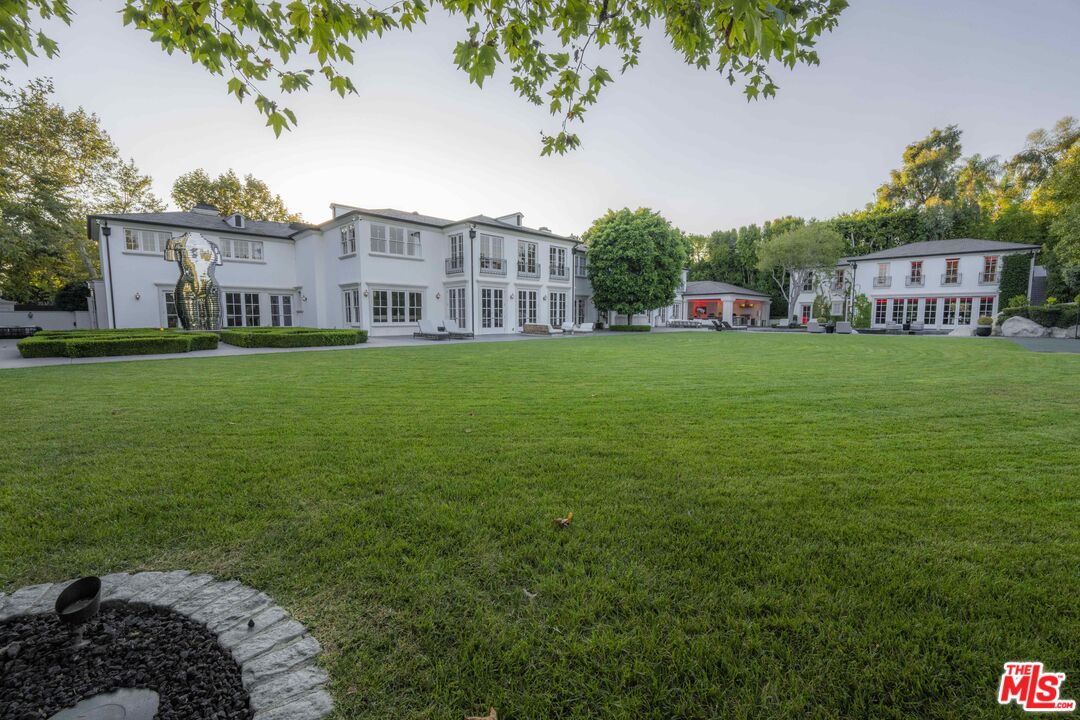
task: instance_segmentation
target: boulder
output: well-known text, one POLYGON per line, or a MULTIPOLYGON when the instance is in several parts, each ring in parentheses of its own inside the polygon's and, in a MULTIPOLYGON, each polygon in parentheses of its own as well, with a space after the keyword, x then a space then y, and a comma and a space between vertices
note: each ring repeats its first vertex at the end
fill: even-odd
POLYGON ((974 328, 970 327, 958 327, 947 334, 952 337, 969 337, 973 336, 974 332, 974 328))
POLYGON ((1069 328, 1062 328, 1056 327, 1050 328, 1050 336, 1054 338, 1064 339, 1067 338, 1073 338, 1077 337, 1077 325, 1069 328))
POLYGON ((1001 327, 1003 336, 1008 337, 1026 337, 1030 338, 1045 337, 1049 335, 1048 329, 1029 319, 1018 316, 1014 316, 1005 320, 1001 327))

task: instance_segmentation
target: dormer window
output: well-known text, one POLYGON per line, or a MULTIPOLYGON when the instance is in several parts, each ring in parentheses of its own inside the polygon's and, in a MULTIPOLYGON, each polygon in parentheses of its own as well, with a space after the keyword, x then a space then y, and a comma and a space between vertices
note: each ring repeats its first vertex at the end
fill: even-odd
POLYGON ((245 219, 242 214, 238 213, 234 213, 231 218, 231 223, 234 228, 244 229, 245 225, 245 219))

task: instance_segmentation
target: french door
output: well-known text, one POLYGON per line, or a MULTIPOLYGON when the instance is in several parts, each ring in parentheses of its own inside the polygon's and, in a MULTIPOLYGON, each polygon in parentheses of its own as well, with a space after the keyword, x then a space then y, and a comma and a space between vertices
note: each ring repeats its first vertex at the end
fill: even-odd
POLYGON ((520 290, 518 293, 518 327, 520 328, 527 324, 535 324, 538 322, 537 317, 537 291, 533 290, 520 290))

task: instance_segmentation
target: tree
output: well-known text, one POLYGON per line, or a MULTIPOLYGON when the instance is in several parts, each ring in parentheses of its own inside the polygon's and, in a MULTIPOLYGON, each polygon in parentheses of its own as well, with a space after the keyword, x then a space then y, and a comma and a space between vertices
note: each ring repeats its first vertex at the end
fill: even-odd
POLYGON ((0 296, 31 302, 47 302, 57 289, 71 281, 95 277, 97 253, 85 241, 85 216, 95 212, 134 211, 164 207, 150 191, 150 178, 140 174, 132 161, 125 163, 96 116, 79 108, 71 112, 51 102, 52 86, 48 80, 36 80, 7 94, 7 100, 0 108, 0 296))
POLYGON ((595 222, 581 237, 589 252, 588 275, 593 288, 593 299, 598 310, 628 315, 628 323, 632 322, 632 315, 672 304, 682 279, 682 272, 687 260, 687 244, 681 233, 659 214, 645 208, 634 211, 625 208, 618 211, 610 211, 595 222))
POLYGON ((1068 150, 1080 141, 1080 124, 1074 117, 1066 116, 1058 121, 1051 132, 1041 128, 1029 134, 1026 139, 1025 147, 1004 165, 1009 184, 1015 188, 1018 199, 1027 199, 1032 191, 1047 179, 1055 165, 1064 157, 1068 150))
POLYGON ((238 212, 251 219, 282 222, 301 222, 301 216, 288 210, 280 195, 273 194, 265 183, 248 173, 242 181, 232 169, 213 179, 201 168, 180 176, 174 183, 171 195, 174 202, 180 209, 189 209, 200 203, 206 203, 214 206, 224 215, 238 212))
POLYGON ((1073 145, 1051 171, 1045 183, 1044 196, 1046 210, 1054 216, 1049 225, 1050 236, 1049 251, 1052 266, 1067 288, 1055 288, 1055 292, 1068 290, 1060 294, 1073 295, 1080 287, 1080 142, 1073 145))
MULTIPOLYGON (((791 69, 800 64, 817 65, 816 39, 835 28, 848 0, 704 0, 692 3, 671 3, 658 0, 436 0, 407 0, 383 6, 338 0, 297 0, 287 3, 252 0, 123 0, 123 23, 145 31, 167 52, 181 51, 212 74, 227 76, 227 91, 241 101, 250 96, 276 134, 296 124, 296 114, 271 97, 267 84, 275 79, 281 95, 308 90, 319 76, 341 97, 357 91, 340 66, 352 63, 356 47, 372 37, 425 22, 431 6, 465 20, 464 38, 454 48, 454 62, 478 87, 493 76, 499 64, 509 64, 512 88, 523 98, 562 119, 562 129, 555 135, 543 134, 543 153, 563 153, 580 145, 578 137, 566 128, 581 118, 613 76, 598 60, 614 61, 622 74, 639 62, 644 31, 652 24, 662 24, 672 46, 690 66, 715 69, 731 84, 740 81, 747 99, 773 96, 777 89, 769 70, 774 62, 791 69)), ((34 27, 35 16, 73 22, 68 0, 10 0, 0 14, 0 56, 27 62, 39 49, 50 57, 57 52, 57 44, 34 27)))
POLYGON ((853 304, 852 321, 853 326, 857 329, 871 328, 871 317, 872 307, 869 299, 865 294, 861 293, 855 297, 853 304))
POLYGON ((890 172, 890 181, 877 188, 878 205, 886 208, 919 207, 952 200, 956 194, 957 163, 961 155, 960 137, 962 132, 957 126, 951 125, 942 130, 934 128, 927 137, 908 145, 903 152, 901 168, 890 172))
POLYGON ((824 222, 815 222, 764 239, 758 248, 758 269, 769 273, 787 302, 790 311, 794 301, 804 284, 816 277, 819 285, 830 277, 832 269, 844 252, 844 240, 838 232, 824 222))

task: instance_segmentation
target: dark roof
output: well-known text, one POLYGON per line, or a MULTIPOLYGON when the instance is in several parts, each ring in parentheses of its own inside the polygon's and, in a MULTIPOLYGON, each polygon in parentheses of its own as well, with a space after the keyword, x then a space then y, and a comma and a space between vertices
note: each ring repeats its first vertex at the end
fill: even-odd
POLYGON ((861 256, 852 256, 844 259, 851 261, 874 260, 909 257, 977 253, 1008 252, 1038 250, 1041 246, 968 238, 918 242, 887 249, 861 256))
POLYGON ((172 211, 174 212, 103 214, 89 216, 88 220, 102 219, 174 226, 202 230, 276 238, 290 238, 298 232, 313 227, 303 223, 286 223, 253 220, 245 218, 245 228, 232 227, 229 217, 221 217, 193 211, 172 211))
POLYGON ((536 229, 503 221, 482 214, 468 218, 461 222, 466 223, 470 222, 492 226, 498 228, 505 228, 513 231, 529 233, 544 236, 549 236, 556 239, 571 241, 576 241, 576 239, 568 236, 562 236, 552 232, 550 230, 536 229))
POLYGON ((710 281, 688 281, 683 292, 684 295, 713 295, 728 294, 747 295, 768 298, 767 294, 745 288, 722 282, 710 281))
POLYGON ((432 216, 424 215, 417 212, 410 212, 398 210, 390 208, 374 209, 355 208, 355 211, 361 214, 372 215, 407 222, 429 225, 442 228, 453 224, 456 222, 451 220, 432 216))

